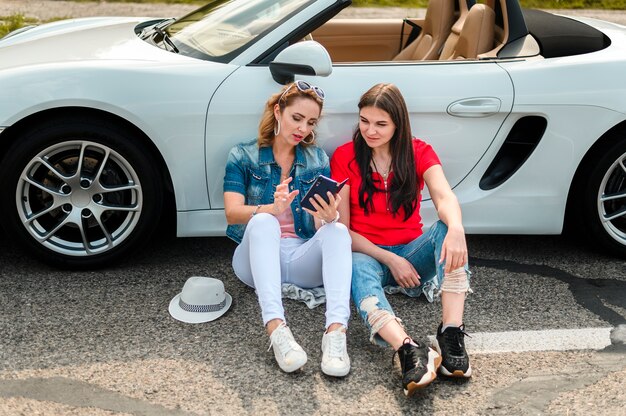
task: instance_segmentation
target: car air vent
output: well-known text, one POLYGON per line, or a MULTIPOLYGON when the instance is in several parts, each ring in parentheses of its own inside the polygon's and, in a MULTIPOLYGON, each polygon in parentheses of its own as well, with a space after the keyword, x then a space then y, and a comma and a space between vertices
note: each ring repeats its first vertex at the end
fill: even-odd
POLYGON ((544 134, 548 122, 543 117, 535 116, 527 116, 518 120, 514 125, 496 156, 481 179, 479 185, 482 190, 489 190, 498 187, 512 176, 522 165, 527 159, 535 148, 544 134))

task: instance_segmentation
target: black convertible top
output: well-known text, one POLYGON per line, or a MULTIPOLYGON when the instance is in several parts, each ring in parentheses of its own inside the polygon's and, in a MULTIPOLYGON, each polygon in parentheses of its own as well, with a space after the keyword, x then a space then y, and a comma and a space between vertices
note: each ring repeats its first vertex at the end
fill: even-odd
POLYGON ((523 16, 527 27, 530 33, 535 37, 541 48, 541 55, 545 58, 549 58, 582 54, 597 51, 605 48, 610 45, 610 39, 601 32, 590 26, 575 20, 565 17, 555 15, 538 10, 528 9, 522 9, 523 16))

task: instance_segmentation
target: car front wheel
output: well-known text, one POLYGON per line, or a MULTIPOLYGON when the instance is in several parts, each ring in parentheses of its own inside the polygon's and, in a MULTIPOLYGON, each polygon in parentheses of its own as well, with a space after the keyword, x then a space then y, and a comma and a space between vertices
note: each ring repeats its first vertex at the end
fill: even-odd
POLYGON ((56 266, 75 268, 91 268, 109 265, 130 253, 149 238, 160 217, 162 202, 162 195, 158 172, 138 139, 131 133, 107 123, 68 121, 62 122, 58 120, 21 135, 10 150, 0 168, 0 176, 5 179, 2 186, 2 220, 9 237, 16 238, 41 259, 56 266))
POLYGON ((574 204, 579 203, 578 215, 579 219, 578 223, 590 238, 593 244, 598 244, 613 254, 626 257, 626 140, 622 139, 604 152, 588 171, 588 176, 580 181, 581 198, 573 201, 574 204))

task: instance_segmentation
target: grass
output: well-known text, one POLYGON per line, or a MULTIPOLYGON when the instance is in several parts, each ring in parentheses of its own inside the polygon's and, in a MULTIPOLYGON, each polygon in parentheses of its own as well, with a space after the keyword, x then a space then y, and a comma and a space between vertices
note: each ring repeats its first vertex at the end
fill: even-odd
MULTIPOLYGON (((520 0, 523 7, 531 8, 554 9, 606 9, 621 10, 626 9, 626 0, 520 0)), ((427 6, 428 0, 353 0, 353 5, 359 7, 395 7, 422 8, 427 6)), ((30 24, 45 23, 32 18, 28 18, 21 14, 17 14, 9 16, 0 16, 0 38, 11 31, 30 24)), ((207 0, 106 0, 110 2, 145 3, 193 4, 201 5, 207 3, 207 0)), ((59 17, 48 21, 60 20, 67 17, 59 17)), ((95 0, 72 0, 79 2, 86 2, 95 0)))
POLYGON ((38 23, 37 19, 27 18, 20 14, 8 16, 0 16, 0 37, 1 37, 14 30, 26 25, 38 23))
POLYGON ((54 17, 50 19, 42 21, 34 18, 26 17, 21 14, 17 14, 9 16, 0 16, 0 38, 4 36, 8 33, 24 26, 36 24, 46 23, 66 19, 70 19, 70 16, 62 16, 54 17))
MULTIPOLYGON (((551 9, 608 9, 619 10, 626 9, 626 0, 520 0, 522 7, 530 8, 551 9)), ((429 0, 353 0, 353 6, 366 7, 383 6, 392 7, 423 8, 427 6, 429 0)))
MULTIPOLYGON (((626 9, 626 0, 520 0, 523 7, 549 9, 611 9, 615 10, 626 9)), ((374 7, 378 6, 387 7, 395 7, 422 8, 427 6, 428 0, 353 0, 353 5, 359 7, 374 7)), ((191 4, 200 5, 206 4, 209 0, 104 0, 108 2, 143 3, 191 4)), ((91 2, 99 0, 71 0, 79 2, 91 2)))
POLYGON ((523 7, 531 8, 552 9, 595 9, 618 10, 626 9, 626 0, 520 0, 523 7))
POLYGON ((94 2, 103 1, 109 3, 155 3, 178 4, 183 4, 202 5, 207 4, 210 0, 67 0, 65 1, 84 2, 94 2))

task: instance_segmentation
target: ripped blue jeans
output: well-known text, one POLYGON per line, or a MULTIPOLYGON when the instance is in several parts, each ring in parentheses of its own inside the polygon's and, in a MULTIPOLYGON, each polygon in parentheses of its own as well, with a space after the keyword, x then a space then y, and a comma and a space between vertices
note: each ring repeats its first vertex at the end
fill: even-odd
MULTIPOLYGON (((385 294, 403 293, 411 297, 418 297, 423 293, 429 302, 433 302, 440 289, 444 279, 444 264, 438 264, 444 239, 447 233, 447 226, 441 221, 437 221, 428 231, 416 239, 406 244, 391 246, 378 246, 407 259, 417 271, 420 277, 420 286, 405 289, 398 285, 388 267, 366 254, 352 252, 352 277, 351 292, 352 298, 361 317, 369 329, 371 342, 381 346, 390 346, 377 333, 384 325, 380 313, 385 311, 399 322, 394 313, 387 299, 385 294), (378 319, 382 325, 371 324, 378 319)), ((469 291, 470 272, 466 263, 465 268, 468 282, 467 286, 469 291)))

